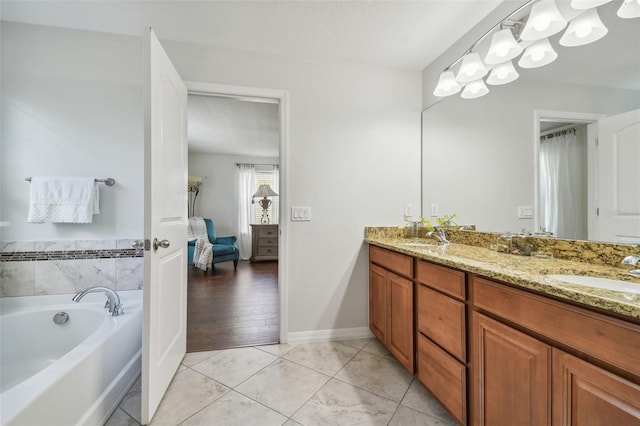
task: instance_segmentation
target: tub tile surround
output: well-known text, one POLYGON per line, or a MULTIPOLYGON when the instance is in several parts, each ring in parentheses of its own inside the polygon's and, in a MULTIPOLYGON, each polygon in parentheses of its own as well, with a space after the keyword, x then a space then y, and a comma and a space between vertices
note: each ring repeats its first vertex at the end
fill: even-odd
POLYGON ((408 234, 404 228, 365 228, 365 241, 371 244, 444 265, 474 273, 536 291, 601 309, 635 319, 640 319, 640 297, 619 292, 571 284, 549 278, 546 274, 566 274, 585 275, 620 280, 640 285, 640 277, 631 276, 620 262, 625 256, 639 250, 628 245, 581 241, 561 240, 553 238, 531 237, 537 245, 536 250, 553 253, 553 258, 548 259, 500 253, 488 248, 499 234, 464 231, 452 231, 447 234, 452 244, 445 246, 418 247, 403 245, 408 234))
POLYGON ((41 295, 73 293, 95 286, 105 286, 118 290, 132 290, 141 288, 143 280, 143 255, 132 248, 133 239, 102 239, 98 240, 11 241, 0 241, 0 297, 41 295))
MULTIPOLYGON (((306 343, 294 345, 267 345, 187 354, 162 401, 151 425, 248 425, 252 424, 277 425, 295 425, 340 424, 450 426, 457 424, 425 388, 418 382, 393 358, 376 355, 379 343, 376 338, 347 341, 306 343), (365 380, 358 380, 359 371, 370 371, 365 380), (328 370, 326 356, 332 360, 332 366, 328 370), (384 370, 384 375, 376 375, 376 369, 384 370), (241 381, 227 379, 245 376, 241 381), (247 374, 246 366, 248 362, 252 367, 247 374)), ((140 414, 140 386, 135 384, 105 426, 138 425, 140 414)))

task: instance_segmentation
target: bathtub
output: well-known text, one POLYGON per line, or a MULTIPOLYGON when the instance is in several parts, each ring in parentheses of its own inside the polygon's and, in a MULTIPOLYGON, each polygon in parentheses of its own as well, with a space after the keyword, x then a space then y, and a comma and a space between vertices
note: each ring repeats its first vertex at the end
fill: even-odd
POLYGON ((141 371, 142 290, 119 292, 125 315, 112 318, 104 307, 106 296, 101 293, 87 295, 79 304, 71 301, 72 294, 51 296, 7 297, 0 299, 0 424, 4 426, 43 425, 99 425, 104 424, 141 371), (55 324, 52 317, 59 312, 67 312, 70 321, 62 325, 55 324))

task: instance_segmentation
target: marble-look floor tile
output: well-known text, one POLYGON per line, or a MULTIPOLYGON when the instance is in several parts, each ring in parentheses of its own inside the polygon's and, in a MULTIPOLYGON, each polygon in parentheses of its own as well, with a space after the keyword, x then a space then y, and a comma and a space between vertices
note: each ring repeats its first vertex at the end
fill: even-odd
POLYGON ((230 390, 228 388, 205 376, 190 369, 187 369, 175 375, 154 416, 151 423, 153 425, 169 425, 174 426, 180 423, 210 404, 230 390))
POLYGON ((119 408, 117 408, 105 424, 104 426, 140 426, 139 422, 133 418, 123 410, 119 408))
POLYGON ((211 350, 213 351, 192 352, 186 353, 181 363, 187 366, 190 367, 221 352, 220 350, 211 350))
POLYGON ((119 407, 123 410, 130 416, 135 419, 139 423, 141 423, 141 399, 142 395, 141 392, 126 395, 119 407))
POLYGON ((335 376, 336 378, 397 402, 401 401, 411 382, 413 376, 396 360, 371 354, 367 352, 361 351, 335 376))
POLYGON ((207 426, 213 425, 240 426, 259 424, 262 426, 279 426, 286 422, 287 418, 280 414, 249 398, 234 391, 231 391, 226 394, 199 412, 182 423, 181 426, 192 426, 196 425, 207 426))
POLYGON ((291 419, 289 419, 285 424, 284 422, 283 426, 302 426, 301 424, 291 419))
POLYGON ((127 392, 127 395, 133 394, 141 392, 141 375, 140 375, 127 392))
POLYGON ((361 339, 356 339, 342 340, 336 342, 340 343, 359 350, 363 349, 372 339, 373 338, 365 338, 361 339))
POLYGON ((214 357, 209 358, 192 366, 193 369, 223 384, 232 388, 238 385, 251 376, 278 359, 276 356, 256 349, 252 347, 244 347, 226 350, 214 357))
POLYGON ((401 402, 402 405, 432 416, 440 418, 445 421, 453 421, 453 419, 448 412, 419 381, 414 379, 406 394, 401 402))
POLYGON ((336 342, 316 342, 301 344, 283 356, 283 358, 297 363, 313 369, 322 373, 332 376, 342 368, 358 351, 358 350, 336 342))
POLYGON ((366 352, 371 353, 377 355, 395 359, 389 350, 376 338, 372 338, 366 345, 362 350, 366 352))
POLYGON ((298 346, 297 344, 276 344, 272 345, 266 345, 256 346, 256 348, 267 352, 277 356, 282 356, 292 350, 298 346))
POLYGON ((434 417, 416 410, 400 405, 398 409, 389 423, 389 426, 456 426, 457 422, 444 420, 440 418, 434 417))
POLYGON ((333 379, 319 390, 292 418, 305 426, 318 425, 387 425, 396 410, 397 403, 340 381, 333 379))
POLYGON ((328 376, 286 360, 280 359, 246 381, 236 388, 237 391, 289 417, 297 410, 318 390, 329 380, 328 376))

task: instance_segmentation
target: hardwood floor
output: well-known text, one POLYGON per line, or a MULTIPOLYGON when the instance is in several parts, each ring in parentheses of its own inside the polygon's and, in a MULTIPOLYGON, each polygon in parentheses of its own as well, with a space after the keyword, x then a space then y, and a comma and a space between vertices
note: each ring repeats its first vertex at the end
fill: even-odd
POLYGON ((234 273, 232 262, 216 264, 216 272, 208 271, 206 275, 200 270, 189 266, 187 309, 187 352, 193 352, 263 344, 278 343, 279 337, 279 320, 277 262, 250 263, 246 261, 240 261, 237 269, 234 273))

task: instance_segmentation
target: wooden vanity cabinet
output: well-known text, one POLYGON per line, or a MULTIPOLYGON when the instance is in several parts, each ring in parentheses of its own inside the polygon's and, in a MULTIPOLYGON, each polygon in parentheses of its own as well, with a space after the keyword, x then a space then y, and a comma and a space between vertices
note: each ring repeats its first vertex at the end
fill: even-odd
POLYGON ((466 273, 421 260, 416 261, 416 308, 417 312, 416 325, 417 357, 416 376, 447 409, 458 422, 466 425, 467 415, 467 382, 466 293, 466 273))
POLYGON ((412 374, 414 370, 414 313, 413 306, 414 302, 413 291, 413 257, 405 255, 370 245, 369 292, 369 325, 371 330, 376 336, 405 367, 412 374))
POLYGON ((472 363, 472 425, 551 424, 556 425, 640 425, 640 326, 546 297, 521 290, 487 279, 472 275, 471 284, 473 290, 472 363))

